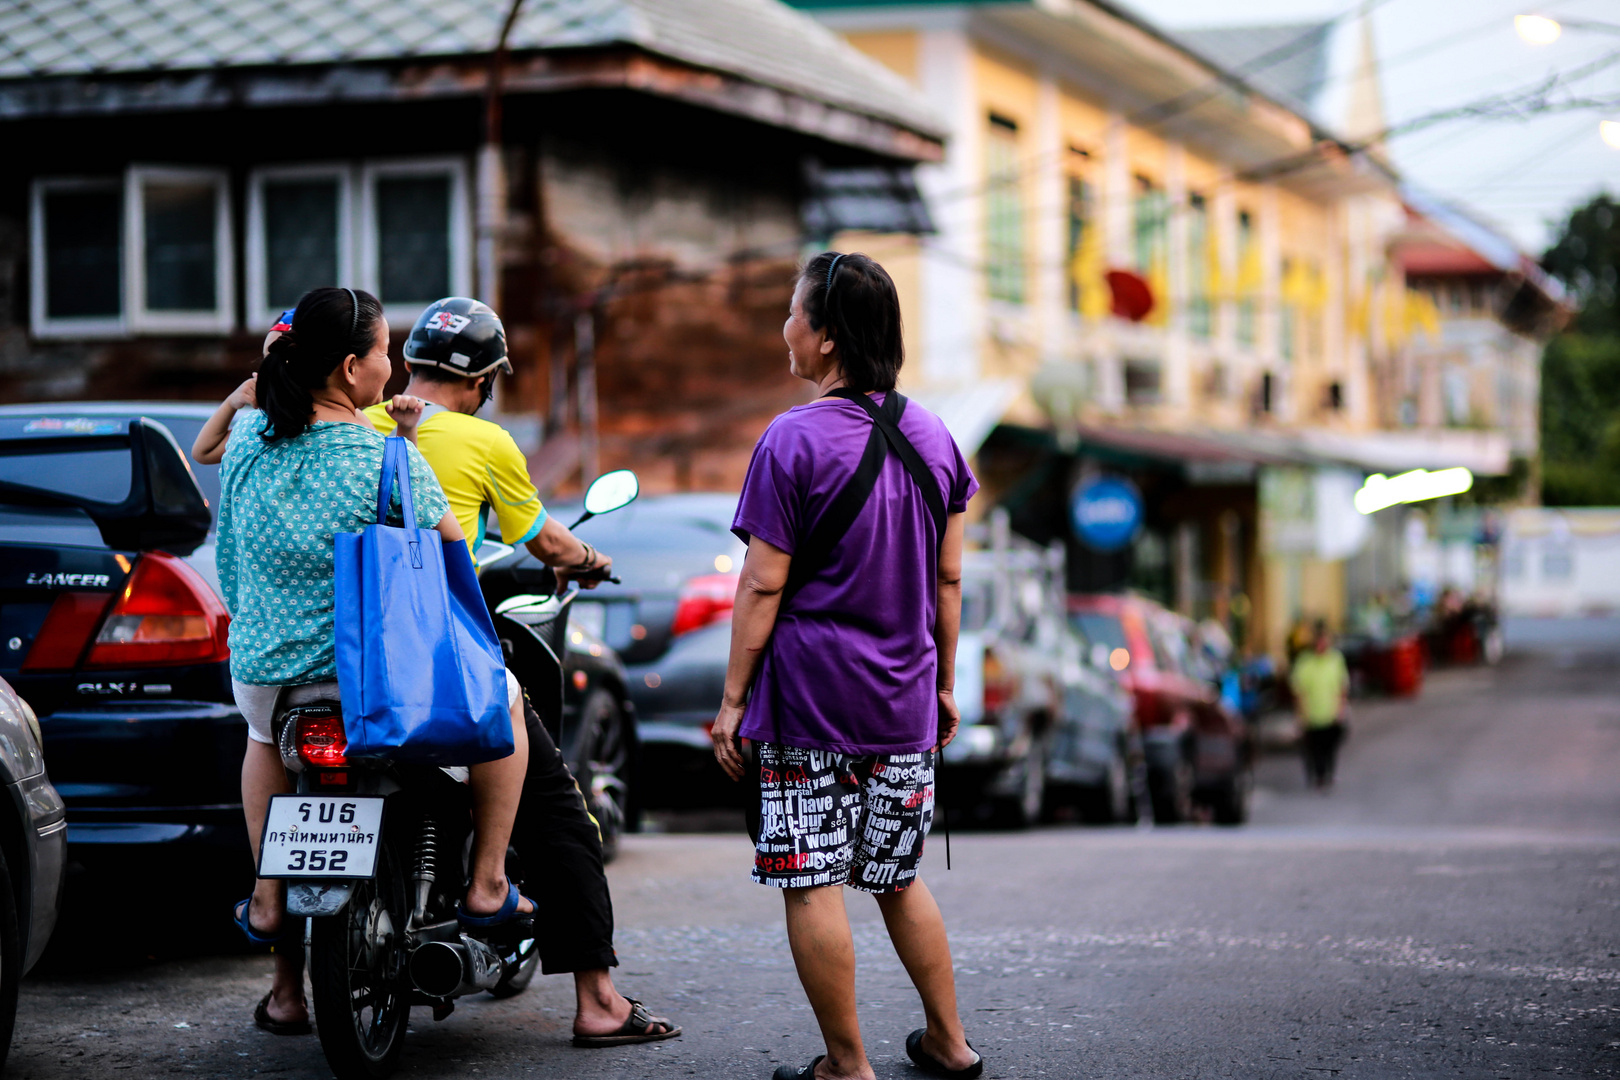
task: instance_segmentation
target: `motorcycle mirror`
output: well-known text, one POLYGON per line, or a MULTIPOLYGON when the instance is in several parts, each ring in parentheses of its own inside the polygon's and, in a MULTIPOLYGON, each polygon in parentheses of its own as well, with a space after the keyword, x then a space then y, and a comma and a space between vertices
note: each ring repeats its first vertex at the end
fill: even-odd
POLYGON ((574 527, 593 517, 620 509, 635 501, 639 494, 639 479, 633 471, 626 469, 612 471, 599 476, 588 488, 584 498, 584 514, 574 523, 574 527))

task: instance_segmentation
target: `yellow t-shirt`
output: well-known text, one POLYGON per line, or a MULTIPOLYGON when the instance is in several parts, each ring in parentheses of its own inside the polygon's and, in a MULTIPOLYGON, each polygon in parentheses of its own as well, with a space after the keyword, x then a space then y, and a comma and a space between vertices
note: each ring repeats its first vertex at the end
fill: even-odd
POLYGON ((1289 681, 1294 692, 1299 698, 1304 721, 1307 726, 1320 727, 1334 723, 1338 718, 1343 694, 1349 683, 1349 675, 1344 657, 1337 649, 1329 648, 1326 652, 1318 654, 1314 650, 1303 652, 1296 658, 1289 681))
MULTIPOLYGON (((437 410, 418 426, 417 447, 432 468, 467 539, 475 561, 484 536, 486 509, 493 507, 500 525, 502 542, 518 547, 538 534, 546 519, 546 512, 528 473, 526 460, 507 430, 492 422, 449 410, 437 410)), ((364 411, 380 433, 390 435, 397 426, 381 403, 364 411)))

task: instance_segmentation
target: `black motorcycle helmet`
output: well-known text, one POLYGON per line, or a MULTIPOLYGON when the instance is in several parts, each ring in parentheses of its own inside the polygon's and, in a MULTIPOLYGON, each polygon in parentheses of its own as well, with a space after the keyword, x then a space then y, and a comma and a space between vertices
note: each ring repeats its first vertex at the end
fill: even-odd
POLYGON ((463 297, 446 297, 428 306, 417 319, 403 347, 404 360, 411 366, 429 366, 471 379, 489 373, 493 384, 493 372, 498 368, 510 374, 512 369, 507 357, 507 345, 502 322, 490 307, 476 300, 463 297))

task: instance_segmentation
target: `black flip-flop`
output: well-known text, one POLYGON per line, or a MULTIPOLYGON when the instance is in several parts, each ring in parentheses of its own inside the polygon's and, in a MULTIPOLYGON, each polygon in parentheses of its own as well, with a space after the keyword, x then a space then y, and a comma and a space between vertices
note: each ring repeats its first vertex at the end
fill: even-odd
POLYGON ((268 992, 254 1010, 254 1023, 261 1029, 278 1036, 299 1036, 312 1034, 313 1029, 309 1020, 295 1021, 279 1021, 270 1016, 267 1008, 272 995, 268 992))
MULTIPOLYGON (((906 1041, 907 1054, 920 1070, 930 1075, 948 1080, 974 1080, 983 1073, 984 1063, 982 1056, 975 1050, 977 1060, 968 1067, 958 1070, 950 1069, 926 1052, 922 1047, 921 1042, 926 1029, 917 1029, 909 1034, 906 1041)), ((969 1042, 969 1049, 974 1049, 969 1042)))
POLYGON ((812 1080, 817 1066, 826 1055, 819 1055, 808 1064, 796 1070, 791 1065, 781 1065, 774 1071, 772 1080, 812 1080))
POLYGON ((583 1048, 604 1048, 665 1040, 681 1035, 681 1028, 664 1018, 652 1016, 639 1000, 626 998, 631 1007, 630 1013, 623 1025, 611 1034, 598 1036, 574 1035, 573 1046, 583 1048), (655 1025, 662 1027, 662 1031, 649 1030, 655 1025))

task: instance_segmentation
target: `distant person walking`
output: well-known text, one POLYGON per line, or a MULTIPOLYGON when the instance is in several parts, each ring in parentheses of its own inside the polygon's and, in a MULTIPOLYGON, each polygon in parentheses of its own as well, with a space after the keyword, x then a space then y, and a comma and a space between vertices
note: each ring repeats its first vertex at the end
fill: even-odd
POLYGON ((814 384, 821 396, 776 418, 755 447, 732 530, 749 545, 736 596, 724 700, 712 730, 716 758, 730 776, 758 786, 754 881, 783 890, 790 949, 827 1049, 805 1067, 780 1066, 775 1079, 873 1080, 856 1013, 854 944, 844 904, 843 886, 874 894, 893 944, 922 1000, 926 1023, 905 1040, 909 1057, 929 1076, 972 1078, 981 1075, 984 1063, 967 1042, 958 1014, 951 956, 942 914, 917 870, 934 809, 934 772, 938 750, 952 740, 961 719, 952 695, 960 609, 964 511, 978 484, 942 421, 894 391, 903 353, 896 287, 881 266, 863 255, 824 253, 810 260, 799 275, 784 331, 792 374, 814 384), (751 740, 754 761, 746 765, 738 736, 751 740))
POLYGON ((1343 654, 1332 646, 1332 637, 1325 622, 1318 621, 1314 627, 1311 649, 1300 653, 1295 660, 1290 677, 1297 713, 1303 727, 1302 742, 1307 784, 1324 792, 1333 785, 1337 752, 1345 734, 1348 711, 1349 675, 1343 654))

